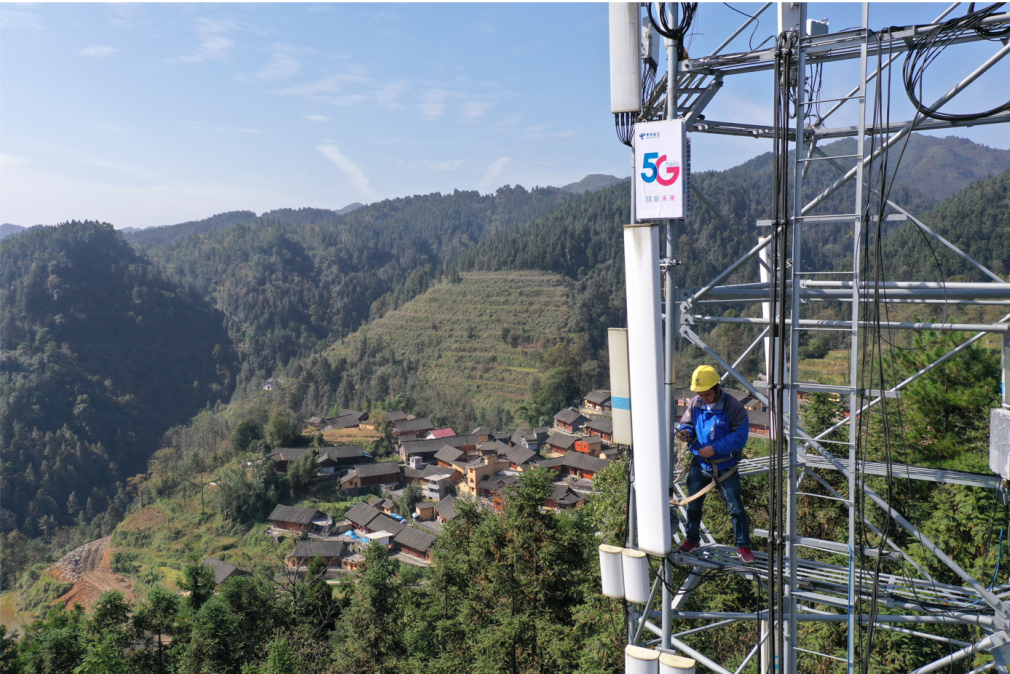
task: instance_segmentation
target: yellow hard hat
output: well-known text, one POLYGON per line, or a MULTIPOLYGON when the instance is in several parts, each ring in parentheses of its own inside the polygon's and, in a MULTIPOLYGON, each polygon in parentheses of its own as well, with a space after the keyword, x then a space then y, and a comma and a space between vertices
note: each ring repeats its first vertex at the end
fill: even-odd
POLYGON ((720 377, 712 366, 708 365, 701 365, 696 368, 692 376, 692 380, 690 388, 692 392, 698 393, 710 390, 720 383, 720 377))

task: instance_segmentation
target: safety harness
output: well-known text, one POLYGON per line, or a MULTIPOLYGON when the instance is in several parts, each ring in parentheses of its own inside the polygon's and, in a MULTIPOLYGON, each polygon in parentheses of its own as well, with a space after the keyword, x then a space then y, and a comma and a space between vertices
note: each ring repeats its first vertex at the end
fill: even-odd
MULTIPOLYGON (((739 463, 721 475, 717 465, 738 457, 735 455, 719 460, 714 460, 710 458, 707 460, 712 464, 713 472, 712 480, 697 492, 683 499, 671 497, 670 504, 678 507, 684 506, 711 491, 720 484, 738 471, 739 463)), ((680 482, 687 474, 691 465, 686 465, 679 476, 674 481, 674 483, 680 482)))

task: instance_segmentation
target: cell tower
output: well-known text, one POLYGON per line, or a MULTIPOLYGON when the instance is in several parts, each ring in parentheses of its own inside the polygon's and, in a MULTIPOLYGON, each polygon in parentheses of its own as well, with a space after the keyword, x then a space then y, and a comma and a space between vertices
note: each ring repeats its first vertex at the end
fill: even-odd
POLYGON ((633 451, 629 538, 625 548, 601 548, 604 593, 629 600, 626 667, 634 672, 690 671, 695 662, 718 674, 737 674, 756 658, 760 673, 796 672, 798 657, 843 659, 802 647, 799 625, 810 620, 848 624, 847 672, 865 667, 856 636, 877 628, 948 644, 948 654, 916 670, 915 674, 946 670, 983 651, 995 659, 981 668, 1007 673, 1010 662, 1010 585, 994 586, 961 568, 866 482, 866 476, 889 476, 1001 490, 1010 474, 1010 314, 991 324, 925 323, 884 321, 880 309, 888 304, 955 305, 1008 304, 1010 285, 888 198, 888 151, 899 152, 913 131, 1010 122, 1010 105, 973 115, 944 114, 940 109, 1010 52, 1010 15, 997 4, 980 9, 955 3, 937 14, 932 24, 869 29, 869 3, 862 4, 861 26, 831 33, 827 22, 808 20, 806 3, 768 3, 740 25, 708 56, 683 60, 682 43, 698 3, 610 3, 612 107, 621 140, 633 148, 631 218, 624 231, 628 309, 627 347, 633 451), (674 334, 698 347, 771 412, 770 456, 741 461, 740 475, 769 474, 769 529, 754 532, 768 541, 756 564, 742 565, 730 547, 718 545, 703 526, 702 548, 691 554, 678 553, 686 512, 675 503, 688 495, 674 479, 674 334), (990 463, 994 476, 867 460, 858 452, 868 410, 886 407, 907 386, 990 333, 1002 336, 1002 409, 992 410, 990 463), (698 133, 773 140, 775 173, 772 211, 758 223, 730 223, 689 180, 689 137, 698 133), (879 244, 882 221, 905 220, 993 280, 986 283, 946 283, 942 279, 896 282, 879 277, 879 265, 867 264, 867 247, 879 244), (747 249, 700 289, 677 286, 677 239, 692 209, 707 208, 747 249), (903 381, 888 386, 862 369, 863 360, 883 357, 871 346, 884 330, 973 331, 972 337, 903 381), (703 117, 706 107, 737 76, 760 71, 774 73, 774 107, 765 123, 729 123, 703 117), (996 53, 931 105, 915 98, 922 69, 946 45, 992 40, 996 53), (827 386, 799 380, 799 336, 809 330, 843 331, 849 346, 848 386, 827 386), (762 586, 769 601, 758 611, 685 611, 686 602, 708 573, 737 573, 762 586), (742 621, 756 621, 753 645, 735 673, 684 642, 685 635, 742 621), (852 228, 852 269, 827 275, 804 260, 804 232, 827 223, 852 228), (797 530, 797 498, 829 498, 848 509, 847 540, 821 540, 797 530), (848 418, 814 437, 802 428, 799 399, 804 392, 836 393, 848 400, 848 418), (697 325, 720 323, 765 326, 743 354, 721 354, 701 338, 697 325), (963 585, 941 584, 872 522, 880 513, 961 580, 963 585), (891 92, 880 84, 898 58, 905 58, 905 86, 917 112, 911 120, 892 122, 882 114, 891 92), (741 53, 721 52, 768 9, 778 10, 778 32, 773 45, 741 53), (838 71, 850 64, 851 88, 845 96, 825 99, 807 80, 827 63, 838 71), (984 638, 971 644, 922 631, 930 623, 980 626, 984 638), (764 351, 766 382, 751 381, 735 367, 759 346, 764 351), (845 320, 807 320, 802 308, 816 302, 842 303, 845 320), (804 184, 810 167, 817 163, 837 169, 837 181, 815 193, 804 184), (704 308, 724 303, 760 305, 761 317, 726 317, 704 308), (842 137, 855 139, 853 155, 829 157, 817 144, 842 137), (680 180, 679 192, 657 204, 645 182, 680 180), (668 151, 642 152, 651 134, 683 134, 668 151), (749 264, 759 264, 760 283, 726 284, 736 271, 749 264), (656 81, 658 30, 664 37, 669 76, 656 81), (843 556, 849 564, 828 564, 809 559, 809 549, 843 556), (855 125, 831 127, 832 115, 840 109, 855 110, 855 125), (897 561, 914 572, 882 573, 875 560, 897 561), (827 470, 844 475, 848 491, 833 489, 823 476, 827 470), (880 538, 879 548, 862 547, 857 531, 870 531, 880 538), (678 587, 672 584, 674 566, 692 570, 678 587), (803 483, 818 482, 830 495, 804 493, 803 483), (848 427, 847 441, 830 440, 831 432, 848 427), (845 195, 843 212, 824 212, 841 197, 845 195), (661 562, 650 575, 648 557, 661 562), (746 233, 756 224, 759 236, 746 233))

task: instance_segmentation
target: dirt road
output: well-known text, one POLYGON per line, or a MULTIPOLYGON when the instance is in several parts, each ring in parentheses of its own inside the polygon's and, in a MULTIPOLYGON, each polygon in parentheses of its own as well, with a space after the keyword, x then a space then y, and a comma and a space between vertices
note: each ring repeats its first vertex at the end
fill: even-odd
POLYGON ((63 582, 72 582, 75 586, 56 601, 68 607, 79 602, 85 609, 89 609, 102 593, 109 590, 121 590, 128 599, 133 599, 132 582, 128 579, 111 571, 112 552, 109 547, 111 537, 106 537, 89 543, 70 552, 52 567, 50 571, 52 577, 63 582))

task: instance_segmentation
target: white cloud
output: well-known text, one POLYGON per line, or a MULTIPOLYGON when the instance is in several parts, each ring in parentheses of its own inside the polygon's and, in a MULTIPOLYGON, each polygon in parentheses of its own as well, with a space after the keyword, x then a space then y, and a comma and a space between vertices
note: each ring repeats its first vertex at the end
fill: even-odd
POLYGON ((272 59, 262 68, 256 73, 255 78, 261 82, 266 82, 287 79, 296 75, 301 71, 302 65, 292 54, 285 50, 281 49, 277 49, 274 53, 272 59))
POLYGON ((304 118, 308 120, 323 123, 329 123, 329 118, 324 115, 303 115, 303 119, 304 118))
POLYGON ((226 59, 234 45, 234 41, 222 35, 233 30, 237 27, 233 22, 202 19, 198 23, 195 30, 200 40, 200 44, 195 53, 170 59, 169 62, 186 63, 197 63, 212 60, 222 61, 226 59))
POLYGON ((376 195, 362 169, 341 153, 338 147, 334 145, 319 145, 316 149, 342 171, 356 191, 360 194, 369 198, 374 199, 376 195))
POLYGON ((95 57, 108 57, 119 51, 117 48, 106 45, 91 45, 81 50, 79 53, 84 56, 95 57))
POLYGON ((28 161, 20 157, 13 155, 4 153, 0 153, 0 164, 5 165, 24 165, 28 163, 28 161))
POLYGON ((257 135, 266 133, 266 131, 260 129, 240 127, 217 126, 211 127, 195 124, 189 124, 184 127, 192 130, 203 131, 228 132, 233 133, 243 133, 257 135))
POLYGON ((551 123, 531 126, 525 129, 526 138, 535 140, 542 139, 564 139, 569 138, 575 135, 575 131, 571 129, 560 131, 555 131, 551 123))
POLYGON ((96 158, 85 159, 85 163, 97 167, 116 171, 140 177, 151 177, 153 174, 149 171, 124 164, 115 161, 96 158))
POLYGON ((481 192, 489 192, 494 184, 504 171, 506 167, 511 161, 511 157, 500 157, 490 164, 481 180, 478 184, 478 190, 481 192))
POLYGON ((422 116, 427 119, 434 119, 442 115, 447 108, 446 101, 449 96, 449 92, 437 89, 435 90, 430 90, 423 95, 419 108, 422 116))
POLYGON ((0 24, 6 29, 21 29, 44 30, 44 26, 38 22, 38 14, 24 11, 5 9, 0 9, 0 24))
POLYGON ((491 103, 486 101, 470 101, 463 104, 460 111, 461 116, 467 120, 473 120, 486 115, 487 111, 491 107, 491 103))
POLYGON ((275 91, 274 93, 284 95, 294 95, 312 98, 327 94, 335 94, 340 92, 349 84, 371 84, 374 80, 361 74, 353 73, 344 73, 323 78, 315 81, 289 87, 275 91))

